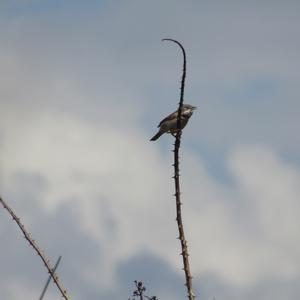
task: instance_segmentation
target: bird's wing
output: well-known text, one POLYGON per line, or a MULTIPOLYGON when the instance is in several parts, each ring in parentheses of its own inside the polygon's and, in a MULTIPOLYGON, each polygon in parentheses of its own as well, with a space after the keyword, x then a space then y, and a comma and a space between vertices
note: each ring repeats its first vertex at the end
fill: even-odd
POLYGON ((177 117, 177 111, 176 111, 172 113, 162 120, 161 121, 158 126, 159 128, 161 126, 163 122, 171 120, 177 117))

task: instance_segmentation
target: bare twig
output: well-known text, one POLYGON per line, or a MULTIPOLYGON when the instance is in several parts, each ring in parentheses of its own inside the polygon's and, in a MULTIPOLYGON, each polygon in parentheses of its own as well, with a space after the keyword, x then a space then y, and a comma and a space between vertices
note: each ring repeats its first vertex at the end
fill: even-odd
MULTIPOLYGON (((50 274, 46 283, 39 299, 40 300, 42 300, 45 294, 50 282, 52 277, 51 276, 50 274)), ((62 256, 59 256, 59 257, 54 267, 53 272, 54 274, 61 260, 62 256)))
POLYGON ((179 151, 181 139, 182 130, 181 129, 181 111, 184 99, 184 92, 186 73, 186 56, 185 51, 183 47, 177 40, 171 39, 163 39, 163 41, 171 41, 177 44, 181 48, 183 55, 183 68, 181 84, 180 95, 180 99, 178 111, 177 122, 177 130, 176 137, 174 145, 174 176, 175 186, 176 208, 176 219, 179 233, 179 237, 181 244, 183 262, 186 281, 187 292, 189 300, 193 300, 195 297, 192 287, 192 277, 190 269, 189 258, 187 243, 184 232, 181 209, 182 204, 180 195, 179 164, 179 151))
POLYGON ((59 280, 59 277, 55 274, 54 270, 51 265, 49 259, 47 259, 45 255, 41 249, 40 249, 35 240, 33 240, 30 234, 25 228, 23 224, 22 224, 20 220, 13 211, 0 196, 0 201, 3 206, 8 212, 16 223, 24 235, 25 238, 33 248, 36 252, 43 262, 53 280, 60 292, 63 298, 67 300, 70 300, 70 298, 67 294, 66 290, 62 285, 59 280))

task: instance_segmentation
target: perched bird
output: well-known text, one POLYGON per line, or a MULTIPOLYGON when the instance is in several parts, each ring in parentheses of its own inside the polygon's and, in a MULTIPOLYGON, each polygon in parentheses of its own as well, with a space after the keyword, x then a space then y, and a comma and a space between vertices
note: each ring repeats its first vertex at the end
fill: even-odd
MULTIPOLYGON (((156 135, 155 135, 149 140, 153 141, 157 140, 162 134, 167 133, 171 133, 173 136, 177 131, 177 122, 178 110, 172 113, 161 121, 158 126, 159 130, 156 135)), ((193 112, 196 108, 197 107, 188 104, 184 104, 182 105, 181 114, 181 129, 183 129, 186 125, 190 117, 192 116, 193 112)))

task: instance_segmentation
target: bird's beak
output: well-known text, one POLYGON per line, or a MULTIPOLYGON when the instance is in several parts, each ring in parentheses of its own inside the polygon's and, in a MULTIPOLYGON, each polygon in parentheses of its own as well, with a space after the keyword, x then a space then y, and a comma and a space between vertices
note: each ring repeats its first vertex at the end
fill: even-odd
POLYGON ((194 106, 193 105, 192 110, 196 110, 197 108, 198 107, 194 106))

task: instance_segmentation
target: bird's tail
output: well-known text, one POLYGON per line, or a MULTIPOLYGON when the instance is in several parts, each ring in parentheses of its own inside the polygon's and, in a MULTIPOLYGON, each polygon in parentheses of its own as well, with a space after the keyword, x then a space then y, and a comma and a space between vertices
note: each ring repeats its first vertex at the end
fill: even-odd
POLYGON ((150 141, 154 141, 158 139, 164 132, 162 131, 158 131, 158 133, 151 138, 150 141))

